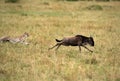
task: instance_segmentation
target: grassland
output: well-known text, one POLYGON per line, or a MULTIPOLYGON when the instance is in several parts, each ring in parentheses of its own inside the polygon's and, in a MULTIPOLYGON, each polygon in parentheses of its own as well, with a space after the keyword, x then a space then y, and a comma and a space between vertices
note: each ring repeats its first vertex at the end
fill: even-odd
POLYGON ((29 32, 30 36, 28 40, 31 44, 26 46, 21 44, 0 43, 0 81, 120 81, 120 2, 84 2, 80 1, 76 2, 57 1, 37 0, 34 1, 30 0, 21 0, 21 2, 13 4, 11 3, 6 3, 2 0, 0 2, 0 37, 4 35, 18 36, 25 32, 29 32), (54 50, 48 51, 47 49, 55 44, 55 38, 61 39, 64 37, 77 35, 75 34, 80 34, 88 36, 93 36, 95 41, 95 48, 87 46, 95 52, 89 53, 86 49, 82 48, 82 52, 80 53, 77 47, 61 47, 56 54, 54 50), (95 8, 91 8, 91 6, 95 6, 95 8))

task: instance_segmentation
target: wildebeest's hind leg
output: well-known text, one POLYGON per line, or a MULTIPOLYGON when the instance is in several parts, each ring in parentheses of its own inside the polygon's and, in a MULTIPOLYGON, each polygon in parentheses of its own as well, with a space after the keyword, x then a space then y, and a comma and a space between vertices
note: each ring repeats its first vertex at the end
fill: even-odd
POLYGON ((50 50, 59 45, 58 42, 57 44, 47 50, 50 50))
POLYGON ((60 43, 57 48, 55 49, 57 52, 58 48, 62 45, 60 43))
POLYGON ((85 46, 82 46, 91 52, 94 52, 92 51, 85 46))

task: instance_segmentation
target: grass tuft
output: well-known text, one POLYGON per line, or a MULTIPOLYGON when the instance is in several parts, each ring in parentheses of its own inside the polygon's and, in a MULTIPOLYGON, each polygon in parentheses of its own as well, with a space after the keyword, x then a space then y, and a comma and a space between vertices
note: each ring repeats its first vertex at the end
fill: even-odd
POLYGON ((103 7, 99 5, 91 5, 85 8, 87 10, 103 10, 103 7))

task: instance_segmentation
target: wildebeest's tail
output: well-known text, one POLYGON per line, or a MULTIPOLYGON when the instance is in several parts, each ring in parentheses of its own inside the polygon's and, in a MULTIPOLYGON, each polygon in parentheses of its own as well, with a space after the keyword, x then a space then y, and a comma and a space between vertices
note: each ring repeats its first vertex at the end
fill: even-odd
POLYGON ((58 42, 61 42, 62 40, 55 39, 57 43, 58 42))

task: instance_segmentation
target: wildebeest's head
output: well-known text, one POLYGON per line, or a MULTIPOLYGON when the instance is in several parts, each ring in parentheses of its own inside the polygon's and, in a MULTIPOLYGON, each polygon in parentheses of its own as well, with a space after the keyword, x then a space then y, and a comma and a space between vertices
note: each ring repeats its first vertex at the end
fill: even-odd
POLYGON ((89 44, 92 46, 94 46, 94 41, 93 37, 89 37, 89 44))

